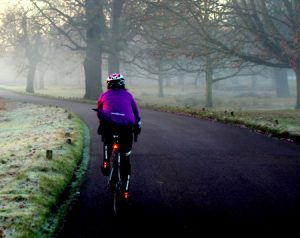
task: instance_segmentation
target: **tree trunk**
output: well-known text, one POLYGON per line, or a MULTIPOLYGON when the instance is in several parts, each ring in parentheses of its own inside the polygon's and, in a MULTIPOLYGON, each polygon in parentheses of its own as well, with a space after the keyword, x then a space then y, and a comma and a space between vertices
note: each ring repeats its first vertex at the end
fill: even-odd
POLYGON ((86 0, 86 4, 85 6, 87 27, 86 36, 86 44, 87 42, 86 50, 86 54, 84 62, 85 80, 85 93, 84 98, 94 100, 98 99, 100 93, 102 93, 102 68, 102 53, 101 42, 102 30, 104 26, 104 19, 102 19, 102 1, 96 0, 86 0))
POLYGON ((34 85, 34 89, 38 89, 38 82, 36 78, 33 83, 34 85))
POLYGON ((45 84, 44 80, 46 72, 47 71, 40 68, 38 71, 39 73, 39 89, 43 89, 45 88, 45 84))
POLYGON ((300 109, 300 60, 298 60, 296 66, 295 70, 296 78, 296 105, 295 109, 300 109))
POLYGON ((37 63, 35 62, 30 62, 29 69, 27 75, 27 79, 26 92, 30 93, 34 93, 34 81, 36 69, 37 63))
POLYGON ((273 72, 274 74, 275 86, 276 92, 278 97, 289 97, 290 95, 290 93, 288 83, 287 73, 286 69, 276 68, 275 68, 273 72))
POLYGON ((26 92, 30 93, 34 93, 34 84, 35 74, 37 66, 39 55, 40 35, 38 32, 31 40, 29 37, 29 35, 27 27, 27 18, 26 14, 25 14, 22 19, 22 25, 23 35, 25 47, 25 54, 28 61, 29 67, 27 75, 26 92))
POLYGON ((84 62, 85 84, 85 93, 84 98, 86 99, 97 100, 99 96, 103 91, 102 89, 101 76, 102 72, 101 68, 102 64, 102 56, 99 52, 91 51, 93 50, 88 50, 84 62))
POLYGON ((27 75, 27 79, 26 92, 30 93, 34 93, 34 87, 35 75, 37 67, 38 61, 38 41, 34 42, 33 46, 29 44, 29 39, 27 43, 26 55, 28 60, 29 66, 28 72, 27 75))
POLYGON ((119 73, 120 71, 120 48, 119 44, 120 40, 122 40, 120 37, 120 17, 122 13, 123 3, 124 5, 124 0, 113 0, 112 9, 112 13, 111 26, 112 24, 111 33, 111 39, 110 41, 111 45, 109 54, 108 59, 108 72, 109 74, 114 73, 119 73))
POLYGON ((209 58, 208 60, 207 58, 206 63, 206 67, 205 71, 206 75, 206 107, 213 107, 212 91, 213 79, 213 71, 212 66, 209 58))

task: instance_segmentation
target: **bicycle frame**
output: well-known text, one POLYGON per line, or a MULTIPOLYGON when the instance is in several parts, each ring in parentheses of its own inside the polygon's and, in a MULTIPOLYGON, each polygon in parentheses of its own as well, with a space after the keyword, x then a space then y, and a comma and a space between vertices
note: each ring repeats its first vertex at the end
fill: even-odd
POLYGON ((112 193, 113 197, 113 205, 115 214, 117 214, 120 208, 121 203, 124 199, 127 200, 128 198, 128 190, 130 175, 128 175, 127 184, 126 182, 125 191, 123 195, 121 190, 122 186, 121 171, 121 157, 119 141, 119 136, 117 135, 113 135, 113 140, 111 158, 110 157, 111 168, 108 180, 108 186, 112 193))
MULTIPOLYGON (((121 158, 119 148, 119 136, 117 135, 113 135, 113 141, 111 157, 110 159, 111 167, 108 183, 109 183, 108 185, 112 188, 113 188, 111 183, 117 183, 115 182, 121 183, 121 179, 120 168, 121 158)), ((107 153, 107 152, 108 151, 104 152, 107 153)))

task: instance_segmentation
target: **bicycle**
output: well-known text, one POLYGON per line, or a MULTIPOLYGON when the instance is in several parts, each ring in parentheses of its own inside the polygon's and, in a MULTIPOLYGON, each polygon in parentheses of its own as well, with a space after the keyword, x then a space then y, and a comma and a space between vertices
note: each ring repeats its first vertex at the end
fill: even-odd
MULTIPOLYGON (((105 152, 103 165, 104 169, 110 168, 109 169, 107 185, 108 190, 112 193, 113 201, 113 210, 116 215, 127 205, 129 197, 130 173, 123 175, 125 168, 122 168, 122 162, 123 157, 120 148, 120 137, 119 130, 116 126, 112 133, 112 139, 111 148, 108 148, 108 145, 104 143, 104 154, 105 152), (108 150, 112 150, 111 151, 110 159, 108 159, 108 150), (121 180, 126 176, 126 180, 121 180)), ((134 132, 134 142, 137 142, 138 135, 134 132)), ((97 111, 97 108, 92 110, 97 111)))
POLYGON ((122 171, 121 162, 121 156, 119 140, 119 135, 117 134, 113 134, 113 138, 112 151, 110 161, 110 171, 108 180, 107 185, 108 189, 111 191, 113 199, 113 209, 115 214, 119 213, 120 209, 123 204, 124 206, 128 199, 129 195, 129 190, 130 174, 127 174, 127 179, 122 181, 122 177, 121 175, 122 171), (125 183, 127 184, 122 184, 125 183))

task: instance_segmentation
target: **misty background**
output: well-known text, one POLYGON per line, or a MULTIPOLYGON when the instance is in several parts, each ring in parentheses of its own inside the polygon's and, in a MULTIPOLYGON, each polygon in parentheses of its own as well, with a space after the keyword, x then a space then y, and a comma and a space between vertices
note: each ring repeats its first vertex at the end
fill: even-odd
POLYGON ((105 80, 109 73, 120 72, 125 76, 127 88, 143 103, 173 105, 200 108, 206 107, 220 109, 226 108, 249 109, 300 109, 300 13, 300 2, 296 0, 229 1, 199 0, 170 1, 138 0, 31 0, 26 2, 20 1, 11 5, 2 4, 0 24, 0 87, 18 88, 30 93, 53 94, 60 89, 64 97, 79 97, 90 100, 96 100, 100 93, 106 89, 105 80))

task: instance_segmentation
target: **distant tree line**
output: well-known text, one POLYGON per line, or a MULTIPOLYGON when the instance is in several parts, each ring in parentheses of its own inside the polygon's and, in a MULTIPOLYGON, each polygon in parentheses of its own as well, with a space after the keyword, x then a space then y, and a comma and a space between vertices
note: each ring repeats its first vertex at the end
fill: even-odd
POLYGON ((1 15, 0 38, 2 50, 12 49, 23 53, 27 60, 27 92, 34 92, 34 76, 40 62, 54 51, 54 47, 64 47, 72 51, 76 51, 84 57, 83 64, 85 79, 85 99, 96 99, 102 91, 102 78, 103 60, 107 61, 107 73, 119 71, 121 64, 133 65, 150 74, 152 78, 158 81, 158 95, 163 97, 163 81, 170 76, 170 72, 182 72, 177 75, 186 73, 205 74, 206 100, 206 106, 213 106, 212 84, 239 75, 252 75, 259 66, 273 67, 276 76, 277 92, 279 96, 288 96, 289 92, 286 77, 283 70, 292 69, 296 77, 296 101, 295 108, 300 110, 300 0, 263 0, 259 1, 247 0, 134 0, 31 0, 31 6, 26 8, 19 7, 10 9, 1 15))

